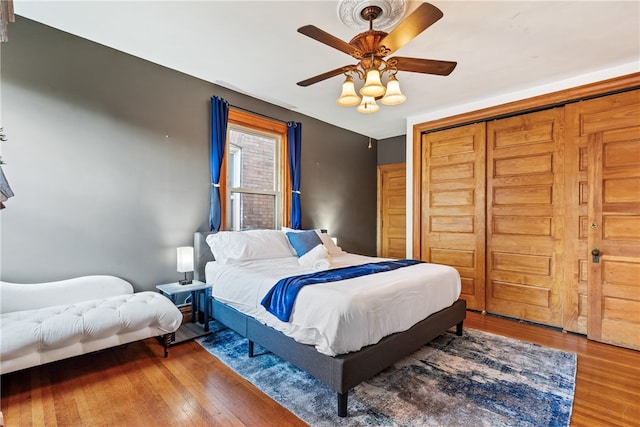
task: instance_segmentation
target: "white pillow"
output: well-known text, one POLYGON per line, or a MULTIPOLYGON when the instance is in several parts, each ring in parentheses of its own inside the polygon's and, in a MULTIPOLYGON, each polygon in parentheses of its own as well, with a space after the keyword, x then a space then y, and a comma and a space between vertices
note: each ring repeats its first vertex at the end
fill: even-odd
POLYGON ((207 236, 206 241, 210 247, 216 261, 221 264, 226 264, 243 261, 281 258, 295 256, 284 233, 278 230, 249 230, 245 231, 223 231, 213 234, 207 236))
MULTIPOLYGON (((330 256, 337 256, 341 255, 345 253, 342 248, 336 245, 333 241, 331 237, 328 233, 322 233, 320 229, 314 229, 322 241, 324 245, 327 249, 330 256)), ((293 229, 286 227, 281 227, 281 229, 284 233, 289 232, 299 232, 306 231, 308 230, 293 229)), ((294 251, 292 247, 293 252, 295 255, 295 249, 294 251)))

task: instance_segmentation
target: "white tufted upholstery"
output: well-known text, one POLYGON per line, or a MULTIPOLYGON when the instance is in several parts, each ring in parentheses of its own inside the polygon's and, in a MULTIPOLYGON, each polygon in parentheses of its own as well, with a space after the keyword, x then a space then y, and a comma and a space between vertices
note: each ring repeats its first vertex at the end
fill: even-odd
POLYGON ((115 276, 99 275, 91 275, 52 282, 28 284, 21 284, 5 282, 0 282, 0 313, 5 313, 16 311, 36 309, 58 305, 67 304, 101 298, 133 293, 133 286, 128 282, 115 276))
MULTIPOLYGON (((174 332, 179 328, 182 318, 181 312, 170 300, 158 293, 152 292, 139 292, 119 295, 28 310, 12 311, 0 315, 0 375, 5 373, 151 337, 174 332)), ((95 286, 98 294, 104 294, 104 282, 95 286)), ((121 284, 109 279, 116 287, 117 291, 122 291, 121 284)), ((4 291, 6 283, 0 282, 0 292, 4 291)), ((39 295, 38 300, 42 300, 44 295, 39 295)), ((16 285, 29 287, 34 285, 16 285)), ((72 282, 71 288, 77 284, 72 282)))

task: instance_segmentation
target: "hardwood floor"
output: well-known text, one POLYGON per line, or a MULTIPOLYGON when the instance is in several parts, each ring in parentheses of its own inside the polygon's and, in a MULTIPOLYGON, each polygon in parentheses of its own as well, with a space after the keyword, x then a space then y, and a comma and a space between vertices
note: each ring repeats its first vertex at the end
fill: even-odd
MULTIPOLYGON (((3 413, 6 427, 29 426, 93 426, 97 425, 138 426, 271 426, 302 426, 307 425, 241 378, 194 342, 188 342, 171 347, 169 358, 162 358, 162 348, 157 340, 150 339, 129 345, 13 373, 2 375, 0 408, 3 413)), ((622 426, 640 426, 640 352, 589 341, 582 337, 539 326, 522 323, 509 319, 469 312, 465 326, 568 351, 579 353, 575 397, 571 426, 611 425, 622 426)))

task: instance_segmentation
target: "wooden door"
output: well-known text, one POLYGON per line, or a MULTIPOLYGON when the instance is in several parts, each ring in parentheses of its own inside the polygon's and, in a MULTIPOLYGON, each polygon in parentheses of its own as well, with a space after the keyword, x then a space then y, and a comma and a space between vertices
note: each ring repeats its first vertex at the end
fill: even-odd
POLYGON ((382 257, 397 258, 404 258, 406 254, 406 163, 392 164, 378 166, 378 255, 382 257))
POLYGON ((560 327, 562 323, 563 242, 562 237, 564 214, 562 141, 563 109, 558 108, 489 122, 487 128, 487 266, 486 299, 487 311, 560 327))
POLYGON ((587 255, 589 268, 588 281, 588 304, 587 335, 590 339, 640 350, 640 90, 627 93, 587 102, 582 107, 582 130, 587 137, 589 166, 588 231, 587 255), (592 251, 597 249, 601 256, 593 258, 592 251))
POLYGON ((485 123, 480 123, 426 134, 422 136, 421 159, 422 198, 421 227, 421 260, 453 266, 460 272, 462 286, 462 297, 467 301, 467 308, 484 311, 485 306, 485 155, 485 123))

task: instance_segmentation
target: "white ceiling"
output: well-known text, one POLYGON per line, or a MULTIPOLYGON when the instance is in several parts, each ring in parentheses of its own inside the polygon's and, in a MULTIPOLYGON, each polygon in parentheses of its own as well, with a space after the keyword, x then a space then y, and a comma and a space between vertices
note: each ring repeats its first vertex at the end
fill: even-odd
MULTIPOLYGON (((612 69, 632 72, 640 70, 640 1, 430 1, 444 12, 444 17, 394 54, 400 56, 458 61, 458 67, 447 77, 401 72, 397 76, 408 100, 400 106, 383 106, 380 112, 369 115, 358 114, 353 107, 336 106, 343 78, 338 76, 305 88, 297 86, 296 82, 339 67, 356 63, 353 58, 296 32, 297 27, 312 24, 348 42, 358 31, 348 28, 338 18, 336 1, 168 1, 164 0, 118 1, 56 1, 14 0, 15 12, 22 16, 202 79, 301 113, 349 130, 378 139, 404 134, 411 118, 525 90, 559 81, 612 69)), ((407 13, 413 11, 421 2, 409 2, 407 13)))

